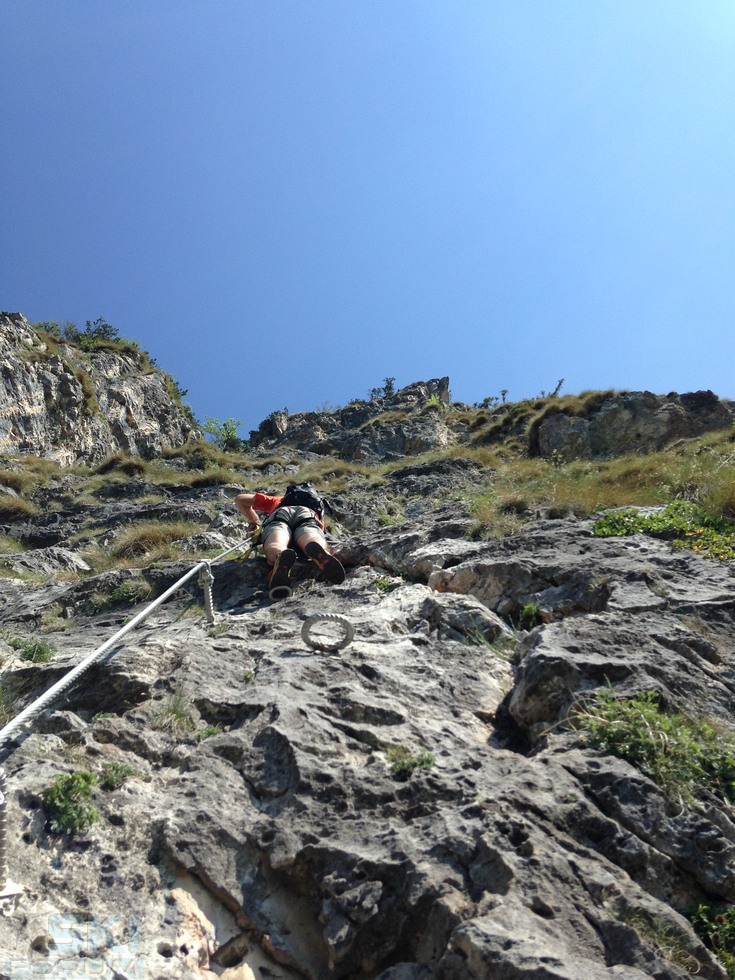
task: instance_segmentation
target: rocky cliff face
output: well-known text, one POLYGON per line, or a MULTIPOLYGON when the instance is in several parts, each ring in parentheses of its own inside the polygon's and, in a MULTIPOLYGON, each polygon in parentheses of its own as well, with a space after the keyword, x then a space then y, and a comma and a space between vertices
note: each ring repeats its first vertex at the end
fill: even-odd
POLYGON ((602 399, 594 397, 566 412, 564 400, 547 408, 531 426, 529 448, 532 453, 548 458, 557 455, 563 459, 603 459, 630 453, 659 451, 678 439, 696 436, 731 426, 735 415, 733 403, 721 401, 711 390, 680 395, 675 393, 660 397, 649 392, 629 392, 613 393, 602 399))
MULTIPOLYGON (((404 462, 356 496, 349 483, 333 495, 332 535, 349 575, 342 586, 328 586, 311 565, 296 565, 293 596, 274 605, 266 596, 262 558, 213 564, 216 622, 204 619, 202 586, 193 578, 3 750, 9 801, 9 875, 24 891, 0 922, 0 977, 41 975, 213 979, 491 980, 726 977, 727 972, 694 932, 687 914, 693 905, 735 905, 735 813, 720 796, 675 800, 631 763, 592 749, 568 718, 580 701, 604 689, 621 696, 656 690, 667 705, 714 718, 729 732, 735 707, 733 568, 652 537, 596 538, 589 518, 535 516, 518 534, 496 541, 473 540, 466 499, 482 474, 476 459, 455 455, 404 462), (92 799, 100 820, 69 836, 52 832, 42 795, 62 774, 95 774, 92 799), (354 640, 338 653, 317 652, 302 640, 302 623, 314 612, 344 615, 354 627, 354 640), (401 500, 407 519, 385 528, 378 517, 387 496, 401 500)), ((4 587, 1 596, 2 710, 7 719, 109 637, 192 567, 195 559, 151 557, 150 534, 185 517, 175 548, 179 555, 219 552, 243 537, 231 503, 236 491, 291 480, 300 463, 322 459, 323 439, 309 439, 306 421, 290 416, 282 431, 261 432, 263 446, 292 445, 290 454, 257 451, 238 464, 237 483, 221 485, 205 472, 185 481, 181 469, 109 473, 105 482, 61 471, 25 495, 42 510, 5 525, 4 587), (91 573, 96 551, 131 557, 123 566, 91 573), (50 660, 28 644, 41 639, 52 646, 50 660)), ((402 416, 396 405, 364 406, 365 420, 335 428, 329 438, 377 456, 397 452, 386 427, 409 439, 409 417, 423 421, 421 399, 402 416)), ((457 408, 454 417, 431 406, 454 440, 471 438, 457 408)))
POLYGON ((254 447, 272 449, 286 446, 321 455, 337 455, 344 459, 355 460, 390 459, 445 447, 452 442, 444 414, 450 403, 449 378, 411 384, 389 397, 374 398, 369 401, 356 401, 336 411, 301 413, 290 416, 286 411, 275 412, 250 434, 250 442, 254 447))
POLYGON ((172 446, 181 445, 196 430, 192 419, 172 401, 165 373, 143 366, 141 355, 134 350, 102 349, 89 353, 58 338, 42 338, 21 314, 2 314, 0 320, 0 453, 30 453, 54 459, 63 464, 99 461, 117 450, 149 458, 172 446))
POLYGON ((682 394, 655 395, 649 392, 612 392, 502 404, 474 411, 467 405, 451 401, 448 377, 410 385, 388 397, 359 400, 337 410, 289 415, 287 411, 274 412, 249 436, 254 447, 272 450, 288 447, 324 456, 335 455, 343 459, 368 462, 383 461, 457 445, 481 445, 500 444, 515 436, 519 448, 528 454, 563 461, 574 459, 603 459, 631 453, 646 453, 662 449, 681 438, 690 438, 731 426, 735 420, 735 403, 720 399, 710 391, 682 394))

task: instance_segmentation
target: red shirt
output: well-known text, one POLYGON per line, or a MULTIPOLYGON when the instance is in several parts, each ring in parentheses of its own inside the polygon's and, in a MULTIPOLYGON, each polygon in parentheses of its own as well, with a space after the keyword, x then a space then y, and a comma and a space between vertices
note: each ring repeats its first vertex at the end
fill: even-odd
POLYGON ((283 497, 270 495, 259 492, 256 492, 254 496, 253 509, 259 512, 270 514, 279 506, 283 497))
MULTIPOLYGON (((283 496, 275 496, 266 494, 259 492, 254 493, 253 508, 255 510, 270 515, 280 506, 283 496)), ((319 523, 324 530, 324 522, 315 511, 311 511, 319 523)))

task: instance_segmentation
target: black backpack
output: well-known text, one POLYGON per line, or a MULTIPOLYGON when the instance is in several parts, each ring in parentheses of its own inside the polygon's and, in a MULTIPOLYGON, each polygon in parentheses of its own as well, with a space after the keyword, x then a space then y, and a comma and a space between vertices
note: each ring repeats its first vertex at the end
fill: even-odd
POLYGON ((290 483, 279 505, 280 506, 305 506, 311 509, 317 513, 320 519, 323 519, 325 511, 331 509, 326 499, 319 494, 311 483, 306 482, 294 485, 290 483))

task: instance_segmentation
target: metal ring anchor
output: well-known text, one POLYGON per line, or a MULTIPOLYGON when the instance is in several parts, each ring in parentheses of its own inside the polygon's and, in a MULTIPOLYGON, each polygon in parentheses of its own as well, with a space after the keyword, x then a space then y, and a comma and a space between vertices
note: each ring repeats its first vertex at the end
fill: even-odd
POLYGON ((322 613, 309 616, 302 625, 301 634, 302 640, 313 649, 329 652, 340 650, 349 645, 354 637, 354 629, 351 623, 345 617, 335 614, 322 613), (332 623, 341 626, 344 632, 342 637, 332 640, 312 638, 311 633, 313 627, 321 623, 332 623))

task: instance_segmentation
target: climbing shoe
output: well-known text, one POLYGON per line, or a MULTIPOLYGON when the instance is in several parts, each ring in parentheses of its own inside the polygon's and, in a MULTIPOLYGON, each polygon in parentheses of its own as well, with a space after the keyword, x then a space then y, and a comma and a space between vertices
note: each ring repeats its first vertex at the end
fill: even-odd
POLYGON ((304 551, 308 558, 314 562, 323 573, 326 579, 333 584, 341 584, 345 579, 345 571, 341 563, 332 555, 325 550, 319 542, 311 541, 304 546, 304 551))
POLYGON ((269 597, 274 600, 286 598, 291 595, 290 578, 290 573, 296 559, 296 552, 290 549, 286 549, 278 555, 268 578, 269 590, 269 597))

